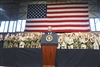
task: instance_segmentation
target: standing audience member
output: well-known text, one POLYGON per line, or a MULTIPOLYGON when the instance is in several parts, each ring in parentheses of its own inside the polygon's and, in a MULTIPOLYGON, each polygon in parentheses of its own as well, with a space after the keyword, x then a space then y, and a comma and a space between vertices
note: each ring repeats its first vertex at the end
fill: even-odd
POLYGON ((0 34, 0 48, 4 47, 3 46, 3 36, 4 35, 0 34))
POLYGON ((8 48, 9 44, 9 32, 5 37, 4 39, 3 48, 8 48))
POLYGON ((81 36, 79 40, 80 40, 80 45, 81 43, 80 48, 81 49, 86 49, 87 48, 85 43, 86 43, 85 37, 83 37, 81 36))
MULTIPOLYGON (((60 35, 58 35, 58 45, 57 49, 61 49, 59 48, 64 49, 99 49, 100 41, 100 35, 99 33, 97 37, 95 34, 91 33, 84 33, 78 32, 80 33, 67 33, 63 34, 65 33, 60 33, 60 35)), ((8 33, 4 38, 3 40, 3 37, 0 33, 0 47, 2 47, 1 43, 3 43, 3 48, 41 48, 41 44, 40 41, 43 33, 19 33, 15 35, 16 34, 10 34, 8 33)), ((51 32, 51 27, 49 32, 47 32, 47 34, 50 33, 48 34, 52 33, 53 35, 53 32, 51 32)))
POLYGON ((68 49, 68 45, 69 37, 70 35, 67 33, 66 32, 64 39, 64 40, 66 44, 66 48, 68 49))
POLYGON ((93 45, 94 49, 99 49, 99 44, 97 38, 96 34, 95 36, 94 34, 94 38, 93 41, 94 39, 94 44, 93 45))
POLYGON ((74 40, 73 47, 75 49, 79 49, 80 41, 78 36, 76 36, 74 40))
POLYGON ((99 50, 100 48, 100 34, 98 34, 98 40, 99 50))
POLYGON ((67 46, 64 39, 64 35, 63 33, 60 37, 60 41, 61 43, 60 46, 61 44, 61 49, 67 49, 67 46))
POLYGON ((19 48, 24 48, 25 46, 25 42, 26 38, 25 38, 23 33, 19 35, 19 48))
POLYGON ((18 48, 19 46, 19 38, 18 34, 16 34, 13 46, 14 48, 18 48))
POLYGON ((68 40, 68 49, 73 49, 73 45, 74 41, 71 33, 68 40))
POLYGON ((8 48, 13 48, 15 37, 14 33, 13 35, 12 33, 10 37, 9 35, 9 43, 8 48))

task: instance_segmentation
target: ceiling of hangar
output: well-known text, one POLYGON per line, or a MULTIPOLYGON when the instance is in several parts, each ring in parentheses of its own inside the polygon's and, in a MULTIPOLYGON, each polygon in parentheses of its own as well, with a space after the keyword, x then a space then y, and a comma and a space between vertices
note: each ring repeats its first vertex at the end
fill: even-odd
MULTIPOLYGON (((0 0, 1 2, 0 3, 5 4, 10 3, 14 3, 25 2, 29 2, 38 1, 42 1, 55 2, 59 2, 63 1, 63 2, 68 0, 0 0)), ((75 1, 77 0, 73 0, 75 1)), ((82 0, 80 0, 80 1, 81 1, 82 0)))
POLYGON ((95 17, 99 17, 100 19, 100 0, 4 0, 0 0, 0 20, 11 20, 26 19, 27 17, 27 5, 31 3, 33 4, 36 3, 37 4, 38 3, 42 4, 40 3, 54 3, 52 2, 56 3, 54 2, 58 3, 56 2, 62 2, 60 3, 65 2, 79 2, 77 1, 82 2, 87 2, 88 1, 89 3, 89 17, 93 17, 91 18, 95 17))
POLYGON ((0 0, 1 2, 0 3, 9 3, 20 2, 26 2, 37 1, 47 1, 45 0, 0 0))

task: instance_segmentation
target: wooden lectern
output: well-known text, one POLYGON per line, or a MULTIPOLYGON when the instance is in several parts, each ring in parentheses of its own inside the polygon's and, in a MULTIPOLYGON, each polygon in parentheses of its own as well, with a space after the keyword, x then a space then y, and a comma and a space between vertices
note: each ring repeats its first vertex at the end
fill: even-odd
POLYGON ((43 62, 42 60, 43 66, 44 67, 55 67, 56 57, 56 50, 58 43, 58 39, 56 34, 48 34, 50 35, 46 34, 43 34, 41 40, 42 50, 42 54, 43 62))

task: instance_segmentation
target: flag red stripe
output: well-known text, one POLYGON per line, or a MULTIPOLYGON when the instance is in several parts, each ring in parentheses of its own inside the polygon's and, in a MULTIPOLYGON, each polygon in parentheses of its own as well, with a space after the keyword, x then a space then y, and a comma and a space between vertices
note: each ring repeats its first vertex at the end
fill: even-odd
MULTIPOLYGON (((53 27, 86 27, 90 25, 88 24, 86 25, 50 25, 53 27)), ((43 25, 39 24, 41 25, 34 25, 36 26, 32 25, 25 25, 30 28, 33 27, 48 27, 48 25, 43 25)))
MULTIPOLYGON (((90 29, 84 30, 68 30, 64 29, 66 30, 53 30, 53 32, 90 32, 90 29)), ((49 32, 46 30, 25 30, 25 32, 49 32)))

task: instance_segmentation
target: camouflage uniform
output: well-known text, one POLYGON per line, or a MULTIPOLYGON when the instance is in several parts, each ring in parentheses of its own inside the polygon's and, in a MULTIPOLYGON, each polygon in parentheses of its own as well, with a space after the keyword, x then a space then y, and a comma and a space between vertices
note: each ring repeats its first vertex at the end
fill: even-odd
POLYGON ((58 37, 58 45, 57 49, 60 49, 61 45, 63 41, 61 35, 58 37))
POLYGON ((66 45, 67 44, 63 41, 61 45, 61 49, 67 49, 66 45))
POLYGON ((19 48, 24 48, 25 44, 25 42, 26 38, 24 37, 20 37, 19 40, 20 41, 19 44, 19 48))
POLYGON ((25 48, 30 48, 30 44, 31 40, 30 38, 26 38, 25 43, 25 48))
POLYGON ((9 43, 8 48, 13 48, 14 41, 15 39, 10 37, 9 39, 9 43))
POLYGON ((81 49, 86 49, 87 47, 86 48, 86 43, 85 38, 82 37, 81 39, 80 37, 81 49))
POLYGON ((96 38, 94 40, 94 44, 93 45, 94 49, 99 49, 99 44, 96 38))
POLYGON ((67 35, 64 39, 64 41, 66 44, 66 48, 68 48, 68 44, 69 38, 67 35))
POLYGON ((36 48, 37 44, 37 39, 38 41, 36 34, 35 36, 31 41, 31 48, 36 48))
POLYGON ((40 37, 38 36, 35 37, 36 41, 36 48, 40 48, 40 37))
POLYGON ((97 41, 98 39, 99 48, 100 50, 100 34, 98 34, 98 38, 97 41))
POLYGON ((13 46, 14 48, 18 48, 19 44, 19 40, 17 39, 15 39, 14 42, 13 46))
POLYGON ((33 39, 31 39, 31 44, 30 48, 35 48, 36 46, 35 40, 33 39))
POLYGON ((93 41, 92 43, 90 39, 88 39, 86 43, 87 45, 88 50, 89 49, 93 49, 93 41))
POLYGON ((40 39, 42 38, 38 36, 36 43, 36 48, 41 48, 40 39))
POLYGON ((79 46, 80 42, 79 38, 75 38, 74 40, 73 47, 75 49, 79 49, 79 46))
POLYGON ((5 40, 4 38, 3 48, 8 48, 9 40, 7 37, 5 40))
POLYGON ((73 42, 74 44, 73 38, 69 38, 68 43, 68 49, 73 49, 73 42))

